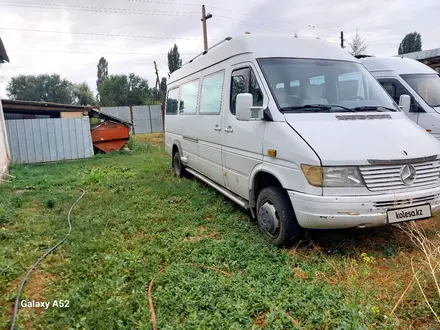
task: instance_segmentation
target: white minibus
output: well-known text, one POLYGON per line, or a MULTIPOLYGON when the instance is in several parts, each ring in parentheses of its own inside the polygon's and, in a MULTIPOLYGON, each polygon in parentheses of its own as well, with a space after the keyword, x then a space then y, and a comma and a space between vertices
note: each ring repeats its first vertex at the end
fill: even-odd
POLYGON ((440 140, 440 74, 426 65, 415 60, 401 57, 368 57, 360 59, 361 61, 397 103, 402 95, 409 95, 411 100, 407 115, 410 119, 432 134, 436 138, 440 140))
MULTIPOLYGON (((249 211, 256 220, 264 236, 274 245, 285 246, 299 238, 305 229, 367 228, 429 218, 440 205, 440 143, 406 116, 366 68, 356 59, 334 44, 318 39, 276 35, 245 35, 227 39, 204 52, 171 74, 167 88, 165 127, 165 142, 176 175, 180 177, 188 173, 203 181, 249 211)), ((410 108, 409 96, 403 95, 399 105, 404 109, 410 108)))

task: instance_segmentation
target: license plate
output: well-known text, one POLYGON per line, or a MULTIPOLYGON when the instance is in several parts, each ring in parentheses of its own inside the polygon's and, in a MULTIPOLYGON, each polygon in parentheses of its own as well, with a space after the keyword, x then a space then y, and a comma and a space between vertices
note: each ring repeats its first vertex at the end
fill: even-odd
POLYGON ((408 221, 424 219, 429 218, 432 216, 430 204, 421 205, 409 207, 390 210, 387 211, 388 221, 390 224, 408 221))

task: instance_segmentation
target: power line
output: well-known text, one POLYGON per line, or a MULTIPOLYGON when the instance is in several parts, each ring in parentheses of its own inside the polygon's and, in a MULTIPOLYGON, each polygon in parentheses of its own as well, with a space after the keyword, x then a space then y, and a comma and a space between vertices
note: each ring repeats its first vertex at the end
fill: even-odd
MULTIPOLYGON (((234 11, 233 9, 209 5, 210 8, 225 11, 236 14, 237 15, 246 16, 250 16, 266 21, 279 22, 277 23, 287 24, 291 25, 293 23, 290 21, 283 21, 261 16, 257 16, 249 14, 237 13, 235 9, 234 11)), ((145 3, 153 4, 172 5, 178 5, 195 6, 199 7, 200 5, 199 4, 183 2, 178 1, 176 2, 167 1, 149 0, 126 0, 130 2, 145 3)), ((216 15, 216 17, 220 17, 218 16, 216 15)))
POLYGON ((10 28, 0 27, 0 30, 18 31, 25 32, 49 33, 59 34, 80 35, 100 36, 111 37, 129 38, 152 39, 175 40, 200 40, 200 38, 182 37, 175 37, 157 36, 135 35, 114 34, 106 33, 84 32, 76 32, 45 30, 24 29, 14 28, 10 28))
MULTIPOLYGON (((95 12, 115 14, 140 15, 157 16, 194 16, 199 14, 195 12, 188 12, 178 11, 172 12, 168 11, 154 10, 134 9, 110 7, 102 7, 79 5, 72 5, 40 3, 4 0, 0 0, 0 6, 7 7, 36 8, 87 12, 95 12)), ((263 28, 279 32, 293 34, 296 32, 284 30, 266 25, 256 22, 254 22, 239 20, 226 16, 216 15, 219 19, 231 21, 239 25, 243 25, 256 28, 263 28)), ((159 4, 186 5, 197 5, 191 3, 175 2, 151 0, 129 0, 127 1, 159 4)), ((285 24, 290 24, 290 22, 286 22, 264 18, 266 21, 268 20, 285 24)), ((214 8, 235 13, 234 11, 224 8, 211 6, 214 8)))
MULTIPOLYGON (((28 50, 24 49, 8 49, 8 52, 15 52, 38 53, 55 53, 78 54, 101 54, 106 55, 104 54, 119 55, 158 55, 162 56, 163 55, 167 55, 167 53, 140 52, 119 52, 97 51, 85 51, 63 50, 44 50, 32 49, 28 50)), ((199 54, 197 53, 182 53, 179 55, 184 56, 191 56, 199 54)))
POLYGON ((200 7, 200 4, 183 2, 178 1, 178 2, 165 1, 151 0, 127 0, 130 2, 147 3, 154 4, 173 5, 184 5, 200 7))
POLYGON ((108 7, 101 7, 78 5, 62 5, 54 4, 38 3, 20 2, 4 1, 0 1, 0 6, 7 7, 34 8, 48 9, 63 10, 73 11, 90 12, 98 12, 120 14, 136 15, 161 16, 189 16, 200 15, 194 12, 189 12, 175 11, 175 12, 155 10, 131 9, 124 8, 108 7))
MULTIPOLYGON (((114 34, 106 33, 84 32, 55 31, 57 30, 42 30, 28 29, 10 28, 0 27, 0 30, 14 31, 21 32, 49 33, 57 34, 76 35, 96 36, 113 37, 120 38, 137 39, 135 38, 142 39, 165 40, 175 40, 198 41, 202 38, 194 37, 179 37, 155 36, 133 35, 114 34)), ((297 35, 308 37, 316 38, 316 37, 328 39, 336 39, 339 37, 324 36, 320 35, 320 36, 311 35, 307 34, 297 33, 297 35)))

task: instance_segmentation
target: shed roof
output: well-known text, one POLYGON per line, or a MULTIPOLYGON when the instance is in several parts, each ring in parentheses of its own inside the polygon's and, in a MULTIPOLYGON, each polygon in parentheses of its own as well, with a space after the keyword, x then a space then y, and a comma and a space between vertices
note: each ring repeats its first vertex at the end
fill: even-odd
POLYGON ((421 60, 436 59, 440 60, 440 48, 436 48, 434 49, 426 50, 415 52, 398 55, 395 56, 409 58, 416 60, 421 60))
POLYGON ((90 107, 88 106, 71 105, 65 104, 61 104, 49 102, 26 101, 18 100, 11 100, 5 99, 1 101, 2 105, 5 112, 23 111, 28 113, 37 112, 80 112, 89 111, 90 107))

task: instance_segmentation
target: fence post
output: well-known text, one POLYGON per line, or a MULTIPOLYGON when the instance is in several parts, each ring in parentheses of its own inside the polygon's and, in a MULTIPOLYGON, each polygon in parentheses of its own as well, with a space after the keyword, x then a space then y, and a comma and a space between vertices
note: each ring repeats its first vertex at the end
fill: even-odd
POLYGON ((162 118, 163 128, 163 132, 165 132, 165 101, 162 101, 161 108, 162 118))
POLYGON ((149 111, 150 127, 150 133, 153 133, 152 119, 151 116, 151 106, 149 105, 148 107, 149 111))
POLYGON ((130 117, 131 121, 133 134, 135 134, 135 130, 134 119, 132 106, 130 104, 129 109, 130 113, 130 117))

